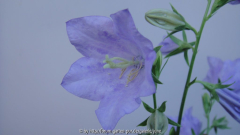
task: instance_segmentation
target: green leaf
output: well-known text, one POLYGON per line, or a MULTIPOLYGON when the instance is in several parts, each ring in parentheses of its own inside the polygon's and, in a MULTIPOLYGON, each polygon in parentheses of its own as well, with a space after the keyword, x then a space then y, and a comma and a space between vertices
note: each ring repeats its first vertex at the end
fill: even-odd
POLYGON ((144 107, 148 112, 153 113, 155 112, 155 109, 151 108, 149 105, 142 101, 144 107))
POLYGON ((158 111, 163 112, 165 112, 166 108, 166 102, 168 101, 164 101, 158 109, 158 111))
POLYGON ((180 31, 173 31, 167 35, 163 40, 164 40, 170 36, 180 31))
POLYGON ((162 46, 158 46, 154 48, 154 50, 156 53, 160 50, 162 46))
POLYGON ((186 42, 187 42, 187 38, 185 30, 183 30, 182 33, 183 37, 183 41, 186 42))
POLYGON ((209 115, 210 111, 210 98, 208 94, 207 93, 204 93, 203 97, 202 95, 202 101, 204 110, 206 115, 209 115))
POLYGON ((185 50, 184 53, 184 58, 188 66, 189 66, 189 61, 188 54, 188 50, 185 50))
POLYGON ((175 135, 176 133, 175 129, 176 128, 172 127, 169 132, 169 135, 175 135))
POLYGON ((152 76, 155 83, 159 84, 163 84, 163 83, 159 81, 157 77, 152 73, 152 76))
POLYGON ((169 124, 174 126, 181 127, 181 125, 175 122, 169 118, 168 117, 168 122, 169 124))
POLYGON ((146 126, 147 125, 147 121, 149 117, 148 118, 143 121, 143 122, 138 125, 139 126, 146 126))
POLYGON ((180 45, 184 44, 184 42, 176 37, 172 35, 169 36, 171 40, 179 46, 182 46, 180 45))
POLYGON ((168 62, 169 58, 168 58, 161 69, 160 72, 161 73, 165 66, 168 62))
POLYGON ((192 135, 196 135, 193 129, 191 128, 192 135))
POLYGON ((167 55, 164 57, 166 58, 176 55, 180 53, 184 52, 184 51, 189 49, 193 47, 189 44, 187 43, 182 44, 180 47, 179 47, 171 52, 167 55))

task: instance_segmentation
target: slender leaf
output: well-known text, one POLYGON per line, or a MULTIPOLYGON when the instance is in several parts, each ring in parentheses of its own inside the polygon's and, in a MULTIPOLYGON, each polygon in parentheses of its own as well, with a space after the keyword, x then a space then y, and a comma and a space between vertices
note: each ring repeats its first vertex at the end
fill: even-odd
POLYGON ((168 117, 168 122, 169 124, 174 126, 181 127, 181 125, 175 122, 169 118, 168 117))
POLYGON ((147 121, 149 117, 147 118, 143 121, 143 122, 138 125, 139 126, 146 126, 147 125, 147 121))
POLYGON ((148 112, 153 113, 155 112, 155 109, 151 108, 149 105, 142 101, 144 107, 148 112))
POLYGON ((163 84, 163 83, 159 81, 157 77, 152 73, 152 76, 155 83, 159 84, 163 84))

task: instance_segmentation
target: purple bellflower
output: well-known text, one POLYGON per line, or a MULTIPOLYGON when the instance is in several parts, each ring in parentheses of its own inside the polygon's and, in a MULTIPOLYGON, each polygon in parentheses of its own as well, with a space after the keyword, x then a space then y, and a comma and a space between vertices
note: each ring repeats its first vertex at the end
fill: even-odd
POLYGON ((156 56, 153 46, 150 40, 141 35, 136 28, 132 17, 128 9, 125 9, 109 16, 112 18, 101 16, 90 16, 78 18, 70 20, 66 23, 68 37, 72 45, 84 56, 73 63, 68 72, 63 79, 61 85, 69 92, 79 97, 95 101, 100 101, 99 108, 95 111, 100 123, 105 130, 110 130, 114 129, 118 121, 126 114, 131 113, 139 107, 141 103, 140 97, 152 95, 155 91, 155 85, 151 73, 152 66, 156 56))
MULTIPOLYGON (((202 123, 197 118, 192 116, 192 107, 190 107, 190 108, 186 110, 184 115, 183 115, 181 124, 180 135, 192 135, 192 133, 191 129, 193 129, 196 135, 199 135, 201 131, 201 129, 202 123)), ((176 122, 178 121, 178 117, 168 117, 171 119, 176 122)), ((172 127, 172 125, 169 125, 169 131, 172 127)), ((176 128, 175 129, 176 131, 176 128)))
POLYGON ((240 0, 234 0, 230 2, 229 3, 233 5, 240 4, 240 0))
POLYGON ((168 37, 165 39, 164 38, 167 36, 164 36, 163 39, 164 39, 159 45, 160 46, 162 46, 160 50, 164 56, 165 55, 166 55, 179 47, 175 42, 174 43, 170 37, 168 37))
POLYGON ((205 79, 205 81, 216 84, 217 83, 219 78, 223 84, 230 84, 235 83, 229 87, 229 88, 233 90, 226 89, 217 89, 216 91, 219 97, 220 101, 220 103, 223 107, 234 119, 240 123, 240 59, 236 59, 235 61, 226 60, 228 61, 223 62, 221 59, 212 57, 208 57, 208 61, 210 68, 208 72, 207 76, 205 79))

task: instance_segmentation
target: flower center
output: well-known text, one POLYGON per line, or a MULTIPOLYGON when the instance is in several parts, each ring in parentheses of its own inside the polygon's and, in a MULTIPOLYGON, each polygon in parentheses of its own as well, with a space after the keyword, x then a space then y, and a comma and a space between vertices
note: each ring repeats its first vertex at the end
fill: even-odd
POLYGON ((125 86, 127 87, 129 83, 130 82, 134 80, 137 76, 139 72, 143 67, 144 66, 142 60, 143 60, 142 57, 133 57, 132 61, 127 60, 123 58, 117 57, 109 58, 108 54, 107 56, 106 54, 104 62, 102 63, 107 63, 102 67, 105 68, 119 68, 123 69, 121 71, 121 75, 120 73, 119 79, 121 78, 126 70, 126 68, 130 66, 134 66, 134 67, 130 72, 128 75, 127 82, 125 86), (112 62, 115 60, 121 61, 118 63, 112 62))

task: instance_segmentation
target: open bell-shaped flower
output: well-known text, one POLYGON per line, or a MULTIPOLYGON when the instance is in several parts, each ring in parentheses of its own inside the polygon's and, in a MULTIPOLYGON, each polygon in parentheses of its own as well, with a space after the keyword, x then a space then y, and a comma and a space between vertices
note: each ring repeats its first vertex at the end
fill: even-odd
POLYGON ((172 11, 164 9, 155 9, 148 11, 145 15, 145 19, 151 24, 155 26, 159 27, 166 30, 173 31, 177 31, 179 27, 182 27, 186 25, 184 18, 183 18, 179 15, 172 11))
POLYGON ((99 107, 96 111, 96 114, 100 123, 105 130, 113 130, 120 118, 127 114, 131 113, 139 107, 141 103, 140 97, 152 95, 155 91, 155 85, 152 76, 151 68, 156 57, 156 54, 153 48, 151 41, 141 35, 136 28, 131 15, 129 11, 126 9, 111 15, 111 18, 102 16, 90 16, 72 19, 67 22, 67 34, 72 45, 84 56, 73 63, 67 74, 64 77, 61 85, 69 92, 79 97, 95 101, 100 101, 99 107))

